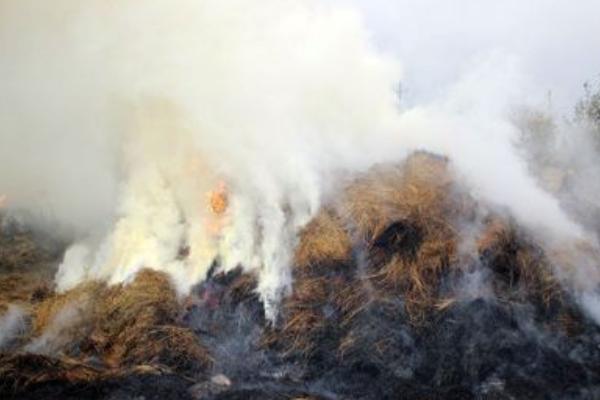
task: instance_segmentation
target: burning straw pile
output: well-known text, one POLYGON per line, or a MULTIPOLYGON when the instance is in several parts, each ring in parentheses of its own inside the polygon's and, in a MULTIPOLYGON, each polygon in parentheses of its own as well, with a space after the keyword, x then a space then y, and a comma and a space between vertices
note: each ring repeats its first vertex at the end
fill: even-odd
POLYGON ((392 166, 369 172, 349 186, 337 210, 325 209, 304 230, 296 256, 294 293, 284 304, 285 322, 277 338, 287 338, 288 351, 309 355, 314 348, 313 333, 317 339, 327 325, 348 331, 339 344, 338 353, 342 355, 348 352, 355 342, 352 326, 366 310, 393 308, 396 315, 407 319, 415 327, 432 321, 432 315, 451 306, 456 300, 450 286, 451 281, 485 263, 497 276, 495 283, 503 282, 496 292, 500 296, 512 296, 518 293, 534 296, 536 302, 547 306, 561 297, 559 287, 541 250, 518 234, 509 222, 490 216, 486 217, 478 237, 473 239, 477 247, 477 259, 472 259, 473 255, 460 255, 461 227, 478 219, 475 202, 455 186, 448 168, 448 160, 419 152, 400 167, 392 166))
POLYGON ((49 295, 45 300, 31 306, 31 326, 27 334, 27 345, 17 350, 16 354, 7 354, 1 357, 0 368, 0 388, 5 394, 46 393, 48 385, 61 394, 63 389, 75 392, 83 387, 94 387, 100 383, 133 377, 153 375, 178 375, 188 381, 193 381, 209 368, 212 362, 209 354, 191 330, 178 323, 179 313, 179 303, 166 275, 149 270, 141 270, 131 284, 108 287, 105 283, 93 282, 81 285, 65 293, 49 295))
POLYGON ((293 293, 282 302, 279 319, 273 326, 264 320, 254 277, 238 270, 227 274, 213 274, 182 302, 176 296, 166 275, 142 269, 132 283, 110 287, 100 282, 91 282, 59 295, 50 288, 19 284, 11 273, 1 278, 3 302, 21 304, 27 311, 27 327, 0 359, 0 392, 15 397, 72 396, 83 393, 90 398, 133 398, 141 393, 148 398, 264 399, 277 398, 352 399, 409 398, 431 399, 510 398, 592 398, 600 389, 598 328, 579 312, 574 300, 560 285, 542 248, 508 218, 483 209, 454 181, 448 159, 417 152, 401 165, 381 165, 348 183, 339 200, 327 206, 302 230, 293 263, 293 293))
MULTIPOLYGON (((509 219, 483 210, 453 179, 448 160, 425 153, 417 153, 400 166, 383 166, 373 170, 351 183, 335 209, 325 209, 304 230, 296 256, 294 292, 283 304, 281 326, 266 334, 266 342, 290 360, 306 365, 309 377, 336 381, 336 389, 360 398, 393 398, 399 390, 409 398, 471 398, 474 394, 523 397, 521 382, 507 390, 504 385, 525 367, 505 352, 512 347, 531 346, 536 349, 531 356, 541 369, 522 380, 535 391, 555 390, 559 392, 568 389, 559 380, 551 390, 544 382, 543 369, 556 362, 562 366, 582 363, 562 356, 548 362, 549 355, 536 347, 567 348, 568 337, 588 329, 598 331, 579 312, 552 273, 553 267, 541 248, 509 219), (491 364, 483 368, 464 358, 469 352, 491 364), (519 333, 512 344, 503 336, 519 333), (485 386, 486 379, 502 384, 485 386)), ((587 369, 582 375, 583 386, 599 377, 587 369)), ((589 337, 584 340, 594 354, 598 354, 589 337)))

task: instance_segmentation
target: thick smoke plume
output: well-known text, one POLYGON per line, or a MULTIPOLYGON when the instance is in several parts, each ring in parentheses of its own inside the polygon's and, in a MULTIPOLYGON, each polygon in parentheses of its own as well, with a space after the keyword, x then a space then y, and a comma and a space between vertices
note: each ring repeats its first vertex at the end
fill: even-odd
POLYGON ((98 278, 114 283, 128 281, 144 266, 168 272, 182 293, 204 279, 213 264, 226 271, 240 265, 259 274, 259 290, 268 317, 274 319, 279 299, 290 291, 290 265, 297 234, 325 202, 334 201, 340 178, 378 163, 399 161, 412 150, 422 149, 450 156, 458 174, 481 200, 505 209, 533 232, 541 232, 550 243, 577 240, 594 241, 588 231, 570 219, 553 196, 541 189, 514 147, 519 131, 508 115, 511 105, 527 97, 517 63, 499 54, 477 63, 453 88, 431 103, 400 110, 396 92, 401 79, 399 64, 375 50, 357 12, 315 1, 277 0, 245 1, 158 0, 153 2, 60 0, 51 2, 17 0, 0 2, 0 160, 0 190, 10 211, 41 228, 55 229, 74 244, 67 250, 56 281, 65 290, 84 280, 98 278))

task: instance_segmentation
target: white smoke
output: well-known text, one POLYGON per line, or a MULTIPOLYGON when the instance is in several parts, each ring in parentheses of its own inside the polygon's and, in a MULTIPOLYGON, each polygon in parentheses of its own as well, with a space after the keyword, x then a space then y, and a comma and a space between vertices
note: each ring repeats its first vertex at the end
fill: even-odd
POLYGON ((545 192, 527 172, 526 164, 515 147, 519 137, 519 131, 509 117, 513 106, 528 101, 528 88, 524 77, 520 74, 517 61, 508 55, 496 53, 476 63, 447 93, 440 95, 437 101, 427 106, 414 107, 403 114, 401 122, 401 131, 410 132, 415 144, 449 156, 459 175, 463 177, 479 199, 503 207, 508 207, 517 219, 531 230, 548 234, 547 239, 581 238, 586 236, 579 226, 568 218, 560 208, 558 200, 545 192))
POLYGON ((3 100, 13 102, 17 112, 7 111, 2 126, 7 168, 3 171, 0 185, 18 207, 34 211, 41 205, 78 233, 89 233, 89 237, 69 250, 57 278, 64 289, 85 278, 102 278, 114 282, 129 280, 139 268, 150 267, 170 271, 182 292, 202 279, 217 255, 226 269, 239 265, 260 271, 260 291, 268 310, 289 287, 289 264, 297 230, 317 211, 330 172, 337 169, 361 169, 382 158, 396 115, 393 87, 400 80, 398 66, 373 52, 356 13, 337 11, 311 1, 159 1, 148 3, 62 0, 48 5, 32 1, 5 2, 2 6, 3 37, 9 45, 1 57, 9 77, 2 93, 3 100), (227 183, 230 207, 222 218, 210 214, 205 196, 220 180, 227 183), (226 219, 223 229, 210 232, 216 218, 226 219), (182 246, 190 247, 190 257, 184 260, 177 256, 182 246), (110 218, 106 235, 98 234, 110 218))
POLYGON ((80 326, 85 320, 88 303, 84 301, 80 304, 69 303, 62 307, 52 319, 41 334, 31 340, 24 346, 24 350, 29 353, 41 354, 48 355, 55 354, 63 350, 77 338, 84 336, 80 326))
POLYGON ((275 318, 277 302, 290 290, 290 264, 298 230, 314 215, 334 184, 335 173, 360 171, 378 162, 399 160, 412 150, 422 148, 448 155, 479 197, 508 209, 529 228, 579 238, 583 231, 563 214, 556 200, 538 188, 512 147, 516 130, 506 117, 508 106, 524 94, 513 62, 482 61, 438 101, 399 113, 396 90, 401 79, 399 64, 375 50, 357 12, 311 0, 172 0, 140 1, 60 0, 42 3, 32 0, 11 0, 0 3, 0 101, 1 158, 0 191, 7 194, 12 206, 28 213, 36 223, 54 226, 57 221, 78 241, 67 252, 57 276, 59 288, 66 289, 85 279, 100 278, 115 283, 129 280, 142 266, 168 271, 182 293, 203 279, 216 258, 225 271, 240 265, 259 274, 259 290, 269 318, 275 318), (209 208, 210 193, 223 182, 227 189, 227 211, 219 216, 209 208))
POLYGON ((5 350, 10 347, 11 344, 20 337, 25 335, 28 325, 27 319, 28 315, 24 309, 16 305, 9 305, 8 309, 0 317, 0 350, 5 350))
POLYGON ((595 50, 600 47, 599 29, 596 16, 600 13, 600 3, 596 0, 527 0, 505 0, 500 2, 493 0, 455 0, 451 2, 443 0, 323 0, 331 3, 356 6, 365 16, 366 24, 372 31, 377 44, 405 62, 403 86, 404 101, 413 104, 437 98, 440 90, 453 83, 466 70, 473 59, 487 54, 491 51, 509 52, 518 58, 522 69, 527 72, 532 88, 541 98, 549 94, 554 108, 562 114, 570 113, 574 104, 581 96, 581 86, 584 81, 597 76, 600 71, 600 58, 595 50))

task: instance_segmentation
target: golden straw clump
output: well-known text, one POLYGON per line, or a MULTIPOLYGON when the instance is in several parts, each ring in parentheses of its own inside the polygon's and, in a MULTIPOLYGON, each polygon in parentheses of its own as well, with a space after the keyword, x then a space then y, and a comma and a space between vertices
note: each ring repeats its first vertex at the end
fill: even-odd
POLYGON ((331 265, 348 263, 351 258, 352 245, 350 238, 343 225, 340 218, 332 209, 323 208, 303 230, 300 234, 300 240, 295 252, 294 264, 299 268, 305 269, 326 264, 331 265))
POLYGON ((96 281, 92 281, 79 285, 72 289, 64 293, 60 293, 49 296, 36 307, 34 311, 33 333, 37 336, 41 335, 56 318, 58 314, 68 306, 76 306, 84 311, 85 318, 81 321, 81 325, 92 326, 97 312, 94 309, 96 305, 97 299, 101 298, 107 289, 104 283, 96 281))
POLYGON ((95 329, 92 335, 94 347, 104 355, 107 362, 112 365, 130 366, 138 364, 163 364, 180 371, 200 371, 206 369, 212 363, 208 352, 197 339, 191 330, 177 325, 177 320, 180 310, 178 299, 169 279, 164 273, 146 269, 139 272, 132 283, 118 286, 110 291, 100 305, 95 329))
POLYGON ((455 187, 447 159, 426 153, 415 153, 400 166, 382 166, 366 174, 348 187, 343 207, 349 220, 354 221, 358 237, 364 241, 370 264, 364 275, 376 289, 375 294, 382 297, 403 295, 406 310, 415 322, 423 319, 426 313, 434 308, 440 280, 443 274, 457 263, 458 221, 467 213, 469 202, 455 187))

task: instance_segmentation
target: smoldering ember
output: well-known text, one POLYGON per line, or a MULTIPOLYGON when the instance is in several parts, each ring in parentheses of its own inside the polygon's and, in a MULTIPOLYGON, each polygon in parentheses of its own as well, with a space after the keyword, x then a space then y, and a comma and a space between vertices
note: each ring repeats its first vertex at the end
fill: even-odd
POLYGON ((480 1, 304 0, 86 0, 2 0, 0 4, 0 399, 101 399, 106 400, 221 399, 358 400, 393 399, 600 399, 600 114, 599 3, 592 1, 480 1))

